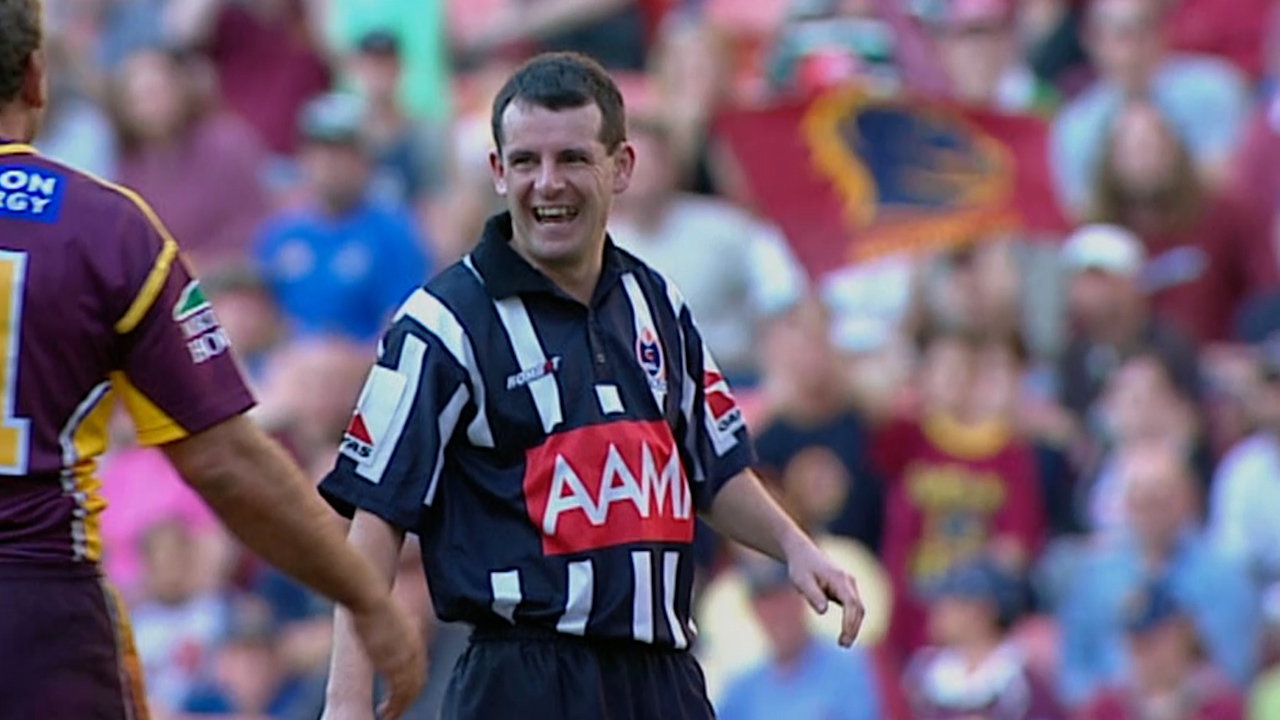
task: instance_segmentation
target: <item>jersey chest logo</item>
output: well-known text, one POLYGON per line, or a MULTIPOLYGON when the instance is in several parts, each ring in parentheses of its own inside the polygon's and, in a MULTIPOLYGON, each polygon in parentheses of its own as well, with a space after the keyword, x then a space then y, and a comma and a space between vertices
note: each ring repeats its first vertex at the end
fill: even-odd
POLYGON ((668 425, 660 421, 618 421, 555 434, 540 446, 529 451, 523 485, 529 519, 541 530, 544 555, 559 555, 640 542, 692 542, 694 527, 691 495, 680 458, 668 425))

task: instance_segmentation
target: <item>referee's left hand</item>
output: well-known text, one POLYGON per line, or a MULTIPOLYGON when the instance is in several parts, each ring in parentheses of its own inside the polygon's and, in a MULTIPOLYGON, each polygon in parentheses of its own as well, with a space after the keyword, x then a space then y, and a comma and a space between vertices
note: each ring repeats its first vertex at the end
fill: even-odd
POLYGON ((865 615, 865 609, 854 578, 836 565, 812 542, 806 542, 787 556, 789 577, 817 613, 825 615, 830 600, 842 606, 843 615, 839 644, 844 647, 850 647, 857 637, 865 615))

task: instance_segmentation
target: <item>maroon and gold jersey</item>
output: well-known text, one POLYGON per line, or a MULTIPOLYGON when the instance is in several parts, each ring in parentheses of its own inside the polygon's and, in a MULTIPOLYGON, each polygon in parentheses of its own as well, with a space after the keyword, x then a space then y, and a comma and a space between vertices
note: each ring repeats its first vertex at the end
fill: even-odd
POLYGON ((95 474, 96 459, 107 447, 107 425, 118 400, 133 418, 140 443, 158 446, 196 433, 248 409, 254 402, 229 352, 227 340, 198 284, 179 259, 177 244, 143 200, 128 189, 88 177, 37 154, 31 147, 0 139, 0 358, 0 574, 30 564, 93 568, 101 553, 99 517, 105 506, 95 474))

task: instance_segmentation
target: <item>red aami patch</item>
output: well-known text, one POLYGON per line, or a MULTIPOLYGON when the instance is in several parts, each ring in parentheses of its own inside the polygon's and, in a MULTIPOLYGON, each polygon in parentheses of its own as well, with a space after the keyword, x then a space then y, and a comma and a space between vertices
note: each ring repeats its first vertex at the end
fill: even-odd
POLYGON ((543 531, 543 552, 550 556, 647 541, 666 542, 689 542, 693 539, 694 521, 690 491, 675 442, 668 425, 661 421, 617 421, 555 434, 538 447, 528 451, 526 471, 523 483, 527 510, 533 523, 543 531))

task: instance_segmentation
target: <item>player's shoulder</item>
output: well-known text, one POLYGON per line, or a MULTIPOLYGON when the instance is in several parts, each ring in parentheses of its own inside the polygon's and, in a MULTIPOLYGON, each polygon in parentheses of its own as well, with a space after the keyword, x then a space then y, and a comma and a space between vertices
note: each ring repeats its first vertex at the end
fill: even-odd
POLYGON ((460 260, 439 272, 407 297, 396 314, 396 322, 408 320, 434 334, 444 337, 460 337, 473 334, 471 329, 484 314, 486 296, 477 276, 460 260))
POLYGON ((88 245, 108 254, 118 252, 121 244, 141 243, 152 246, 172 241, 156 213, 145 199, 133 189, 80 170, 38 153, 0 158, 0 188, 17 183, 20 172, 34 207, 38 195, 47 201, 45 212, 50 214, 46 221, 64 226, 72 234, 81 234, 94 240, 88 245), (84 228, 84 233, 75 233, 80 228, 84 228))

